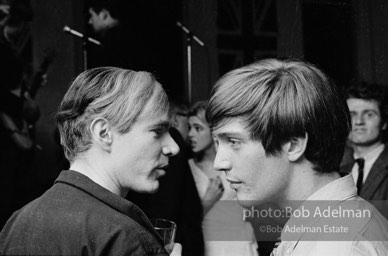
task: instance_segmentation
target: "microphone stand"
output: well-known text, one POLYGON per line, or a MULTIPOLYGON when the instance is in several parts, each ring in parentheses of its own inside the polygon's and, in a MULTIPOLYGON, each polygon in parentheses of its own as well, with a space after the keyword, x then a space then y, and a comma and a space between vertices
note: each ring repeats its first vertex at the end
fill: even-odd
POLYGON ((84 70, 86 70, 88 66, 87 55, 87 45, 90 43, 100 46, 102 45, 101 42, 92 38, 88 37, 85 35, 75 30, 74 30, 67 26, 64 26, 63 31, 77 37, 82 39, 82 43, 83 59, 83 64, 84 70))
POLYGON ((87 48, 87 41, 85 35, 82 39, 82 44, 83 60, 83 70, 86 71, 88 67, 88 63, 87 48))
POLYGON ((191 50, 192 46, 192 42, 193 40, 203 47, 206 45, 196 36, 188 29, 184 26, 179 21, 175 24, 179 27, 185 32, 186 38, 186 44, 187 64, 187 71, 188 91, 188 100, 189 104, 191 104, 192 90, 192 65, 191 56, 192 54, 191 50))

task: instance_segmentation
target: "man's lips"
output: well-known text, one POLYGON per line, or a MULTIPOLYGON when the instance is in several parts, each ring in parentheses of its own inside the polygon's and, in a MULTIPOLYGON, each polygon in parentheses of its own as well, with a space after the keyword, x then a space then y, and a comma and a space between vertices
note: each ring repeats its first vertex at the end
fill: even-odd
POLYGON ((169 164, 164 164, 160 166, 156 169, 161 169, 166 170, 169 166, 169 164))
POLYGON ((242 182, 234 179, 227 178, 227 180, 230 184, 230 187, 235 190, 242 184, 242 182))
POLYGON ((234 179, 228 178, 225 179, 230 183, 237 184, 237 183, 241 183, 243 182, 234 179))
POLYGON ((356 132, 364 132, 367 130, 364 128, 355 128, 351 131, 356 132))
POLYGON ((160 166, 156 168, 155 167, 156 175, 156 179, 157 179, 165 175, 166 173, 167 167, 168 169, 168 164, 160 166))
POLYGON ((157 173, 157 178, 156 176, 157 179, 163 177, 166 173, 166 171, 162 169, 159 169, 157 173))

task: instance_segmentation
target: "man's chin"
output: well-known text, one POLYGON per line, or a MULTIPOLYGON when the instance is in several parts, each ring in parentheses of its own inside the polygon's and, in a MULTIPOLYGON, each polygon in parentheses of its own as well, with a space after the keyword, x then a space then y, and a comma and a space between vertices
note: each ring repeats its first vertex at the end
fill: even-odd
POLYGON ((380 139, 375 139, 373 140, 353 140, 352 144, 356 146, 364 147, 368 147, 371 146, 380 141, 380 139))
POLYGON ((159 189, 159 181, 157 180, 153 180, 155 181, 150 182, 149 186, 145 187, 144 187, 140 189, 134 190, 138 193, 147 194, 152 194, 156 193, 159 189))
POLYGON ((239 205, 244 208, 250 208, 255 205, 253 203, 252 201, 244 200, 238 200, 239 205))
POLYGON ((246 208, 252 208, 250 207, 254 206, 254 201, 252 200, 250 200, 245 196, 241 194, 239 195, 237 192, 237 197, 238 203, 239 203, 241 207, 246 208))
POLYGON ((260 207, 264 205, 264 206, 266 205, 273 204, 274 198, 273 200, 269 198, 262 198, 250 195, 245 195, 237 193, 237 195, 238 203, 244 208, 260 207))
POLYGON ((152 194, 156 193, 159 189, 159 181, 157 180, 156 179, 153 183, 151 188, 146 193, 152 194))

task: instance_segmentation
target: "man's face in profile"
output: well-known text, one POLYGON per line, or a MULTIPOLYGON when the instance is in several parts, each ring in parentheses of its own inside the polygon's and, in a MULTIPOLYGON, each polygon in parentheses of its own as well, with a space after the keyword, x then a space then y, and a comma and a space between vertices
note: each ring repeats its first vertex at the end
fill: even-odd
POLYGON ((170 125, 168 113, 161 113, 153 114, 154 110, 152 102, 148 102, 142 114, 135 121, 128 132, 123 134, 118 132, 114 132, 111 152, 109 161, 113 164, 112 170, 115 176, 114 180, 118 183, 119 187, 121 187, 142 193, 152 193, 157 191, 159 187, 159 183, 158 179, 165 175, 169 161, 169 157, 175 155, 179 152, 179 147, 172 138, 169 133, 169 129, 170 125))
POLYGON ((249 207, 258 202, 252 202, 255 200, 260 203, 271 201, 277 202, 285 198, 287 193, 288 183, 291 180, 289 168, 289 161, 285 153, 281 152, 276 156, 267 155, 261 141, 251 139, 250 133, 244 122, 238 118, 232 118, 225 124, 213 130, 214 137, 217 150, 214 167, 218 171, 224 171, 231 188, 235 190, 240 204, 245 207, 249 207))

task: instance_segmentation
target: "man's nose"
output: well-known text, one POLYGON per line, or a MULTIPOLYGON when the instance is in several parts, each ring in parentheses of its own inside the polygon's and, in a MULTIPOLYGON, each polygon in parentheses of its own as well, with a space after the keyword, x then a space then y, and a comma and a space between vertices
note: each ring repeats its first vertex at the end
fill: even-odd
POLYGON ((228 156, 222 148, 222 147, 219 146, 217 150, 216 156, 214 162, 214 169, 218 171, 227 171, 231 170, 232 166, 231 160, 230 160, 228 156))
POLYGON ((172 135, 168 134, 166 139, 165 144, 162 148, 162 150, 163 154, 169 157, 171 157, 179 153, 180 149, 176 142, 174 140, 171 136, 172 135))
POLYGON ((362 124, 364 123, 364 119, 363 115, 355 115, 353 119, 354 123, 357 124, 362 124))

